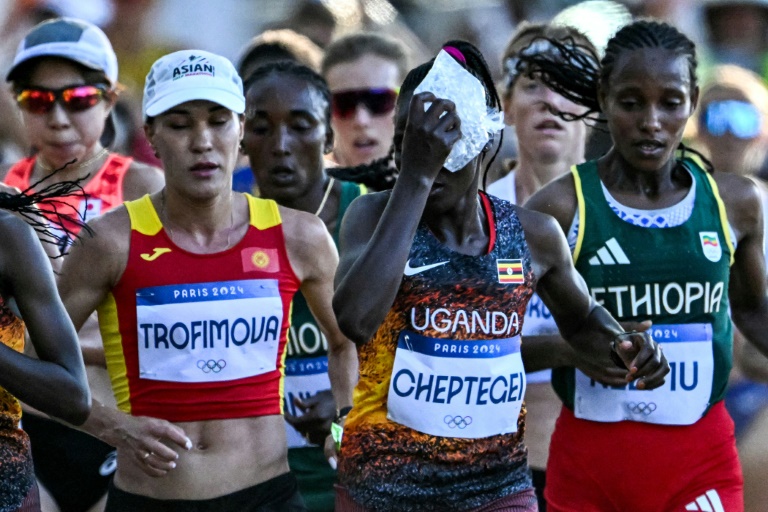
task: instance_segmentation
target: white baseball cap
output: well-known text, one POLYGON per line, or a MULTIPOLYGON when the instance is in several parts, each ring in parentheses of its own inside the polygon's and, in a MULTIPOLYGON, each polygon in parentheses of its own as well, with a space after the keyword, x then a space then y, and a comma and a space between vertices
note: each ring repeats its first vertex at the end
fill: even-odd
POLYGON ((196 100, 207 100, 221 105, 238 114, 245 112, 245 100, 242 81, 234 66, 228 59, 212 53, 200 50, 183 50, 163 56, 153 64, 146 78, 143 99, 143 114, 145 119, 156 116, 184 102, 196 100))
POLYGON ((34 27, 19 44, 12 66, 6 77, 6 81, 13 81, 20 65, 34 58, 43 57, 59 57, 74 61, 91 69, 103 71, 110 82, 115 86, 118 78, 118 69, 117 58, 110 42, 104 32, 96 26, 86 21, 74 18, 57 18, 40 23, 34 27))

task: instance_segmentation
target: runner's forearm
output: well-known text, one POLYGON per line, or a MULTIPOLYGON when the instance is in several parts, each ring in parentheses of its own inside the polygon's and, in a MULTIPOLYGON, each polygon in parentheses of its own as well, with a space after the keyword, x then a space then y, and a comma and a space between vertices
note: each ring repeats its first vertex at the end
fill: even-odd
POLYGON ((329 378, 331 382, 331 387, 337 410, 347 407, 352 405, 352 397, 354 386, 356 385, 358 374, 358 369, 357 354, 355 346, 352 342, 345 338, 329 344, 328 362, 329 372, 329 378))
POLYGON ((526 372, 532 372, 547 369, 572 365, 574 357, 574 349, 558 334, 550 335, 523 336, 523 340, 521 346, 521 352, 525 367, 526 372))

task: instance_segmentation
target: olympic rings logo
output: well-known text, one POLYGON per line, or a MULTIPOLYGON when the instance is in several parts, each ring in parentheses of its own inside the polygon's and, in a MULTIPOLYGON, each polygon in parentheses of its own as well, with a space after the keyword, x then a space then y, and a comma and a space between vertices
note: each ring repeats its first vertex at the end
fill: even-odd
POLYGON ((630 413, 635 414, 640 414, 646 416, 650 415, 657 409, 657 405, 652 402, 647 403, 643 402, 628 402, 625 404, 630 413))
POLYGON ((199 360, 197 363, 197 367, 205 373, 218 373, 223 370, 226 366, 226 361, 222 359, 218 360, 207 360, 209 361, 199 360))
POLYGON ((455 416, 447 415, 444 418, 444 423, 450 427, 448 428, 455 428, 464 429, 469 426, 472 422, 472 417, 468 416, 464 417, 460 415, 455 416))

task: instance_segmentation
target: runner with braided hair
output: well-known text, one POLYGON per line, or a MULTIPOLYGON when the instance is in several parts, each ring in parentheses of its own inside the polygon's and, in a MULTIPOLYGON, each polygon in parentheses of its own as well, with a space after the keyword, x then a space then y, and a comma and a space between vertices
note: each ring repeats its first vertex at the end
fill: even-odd
MULTIPOLYGON (((61 181, 53 184, 37 183, 37 191, 30 193, 17 193, 5 185, 0 186, 0 237, 3 241, 3 249, 0 253, 0 371, 0 511, 38 512, 40 503, 35 477, 29 438, 20 427, 21 409, 19 399, 47 414, 74 424, 81 424, 86 420, 90 407, 90 395, 76 332, 59 298, 50 261, 34 232, 39 232, 40 239, 55 247, 60 241, 59 236, 69 237, 72 233, 51 231, 46 220, 41 215, 40 204, 83 192, 79 182, 61 181), (37 355, 37 359, 24 355, 25 329, 37 355)), ((61 208, 57 213, 64 225, 82 227, 82 221, 75 215, 69 218, 61 208)))
POLYGON ((651 332, 664 349, 672 369, 665 385, 651 392, 638 393, 633 386, 606 387, 572 368, 554 369, 553 383, 564 404, 550 447, 546 494, 549 510, 638 512, 647 510, 739 512, 743 510, 742 477, 736 451, 733 424, 722 401, 732 360, 732 319, 750 342, 768 355, 768 341, 764 327, 768 321, 760 198, 756 185, 741 176, 704 169, 681 143, 683 131, 698 102, 695 44, 673 26, 650 20, 640 20, 621 28, 608 43, 602 61, 576 44, 541 37, 538 44, 547 51, 520 56, 518 71, 541 78, 549 87, 587 109, 582 115, 559 113, 563 119, 604 117, 615 145, 602 158, 574 167, 572 173, 553 182, 533 196, 526 206, 554 216, 569 240, 577 270, 582 274, 593 296, 621 321, 653 321, 651 332), (652 455, 639 456, 627 446, 636 443, 652 455))
MULTIPOLYGON (((364 186, 336 179, 327 175, 325 155, 333 145, 333 134, 330 124, 330 93, 324 79, 308 67, 292 62, 269 63, 255 70, 245 85, 246 106, 245 135, 242 144, 259 187, 260 197, 276 201, 279 205, 313 214, 321 219, 337 244, 343 216, 352 201, 366 190, 364 186)), ((299 291, 294 298, 291 313, 291 325, 288 335, 285 384, 288 460, 309 510, 313 512, 333 512, 336 474, 323 453, 323 445, 338 411, 330 387, 328 360, 328 340, 323 334, 303 295, 299 291)), ((350 380, 343 384, 343 391, 336 385, 335 395, 344 394, 350 404, 357 366, 354 347, 349 341, 344 363, 350 380)))

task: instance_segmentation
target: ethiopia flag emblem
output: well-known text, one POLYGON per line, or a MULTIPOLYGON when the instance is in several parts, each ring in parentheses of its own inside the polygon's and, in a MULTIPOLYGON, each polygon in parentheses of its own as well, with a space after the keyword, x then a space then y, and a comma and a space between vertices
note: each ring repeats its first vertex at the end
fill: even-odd
POLYGON ((713 262, 717 262, 721 259, 722 253, 722 249, 720 245, 718 234, 717 232, 700 232, 700 238, 704 256, 709 260, 713 262))
POLYGON ((524 279, 523 264, 521 259, 497 259, 497 267, 499 283, 506 284, 524 284, 524 279))

